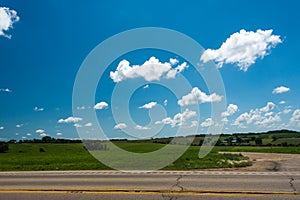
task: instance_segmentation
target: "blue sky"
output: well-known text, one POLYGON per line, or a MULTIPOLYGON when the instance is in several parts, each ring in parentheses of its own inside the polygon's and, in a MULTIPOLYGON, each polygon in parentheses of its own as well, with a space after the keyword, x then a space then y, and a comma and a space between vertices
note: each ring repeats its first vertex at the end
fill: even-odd
MULTIPOLYGON (((81 116, 74 116, 72 109, 72 92, 77 73, 88 54, 100 43, 120 32, 136 28, 149 27, 160 27, 175 30, 192 38, 205 48, 208 57, 201 57, 199 52, 199 62, 215 63, 221 75, 226 91, 226 108, 223 112, 221 121, 215 121, 211 117, 210 104, 225 100, 225 96, 208 90, 202 77, 195 73, 195 67, 184 58, 171 52, 149 49, 131 52, 121 56, 107 67, 100 80, 95 96, 94 105, 74 105, 82 112, 89 110, 95 111, 101 126, 108 137, 131 137, 125 133, 136 130, 143 137, 171 136, 181 127, 186 127, 185 133, 206 133, 208 127, 224 124, 222 133, 263 131, 283 128, 296 130, 300 130, 300 87, 298 83, 300 73, 298 57, 300 42, 299 2, 295 1, 253 1, 249 2, 233 1, 131 1, 0 1, 2 16, 6 16, 3 7, 9 8, 11 19, 0 18, 0 140, 39 138, 46 135, 54 137, 79 138, 75 126, 79 129, 94 130, 95 122, 91 122, 81 116), (127 67, 140 67, 152 58, 156 69, 164 70, 158 81, 152 79, 137 89, 131 97, 128 106, 134 125, 115 120, 112 115, 113 109, 111 99, 112 91, 117 84, 134 84, 141 80, 149 79, 146 66, 145 75, 135 72, 123 76, 119 75, 118 79, 113 76, 122 61, 128 61, 127 67), (182 90, 182 95, 179 99, 167 88, 161 87, 158 83, 176 71, 167 73, 179 66, 177 72, 189 80, 193 88, 193 94, 200 98, 193 104, 192 90, 186 91, 182 90), (244 45, 240 50, 234 46, 234 38, 244 45), (186 95, 185 101, 187 105, 181 106, 179 102, 186 95), (160 113, 163 108, 165 115, 161 117, 154 112, 160 113), (155 121, 151 123, 149 112, 153 114, 155 121), (158 130, 157 125, 162 129, 157 133, 153 132, 158 130), (3 22, 11 22, 12 27, 3 22), (267 55, 263 55, 264 49, 267 55)), ((121 92, 118 98, 123 97, 121 92)))

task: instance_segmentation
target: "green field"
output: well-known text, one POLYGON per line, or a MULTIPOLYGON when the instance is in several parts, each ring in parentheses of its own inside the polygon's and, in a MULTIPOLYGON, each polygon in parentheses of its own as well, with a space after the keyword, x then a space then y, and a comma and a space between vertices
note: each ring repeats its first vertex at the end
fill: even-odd
MULTIPOLYGON (((84 149, 83 144, 32 144, 25 143, 21 144, 9 144, 9 150, 5 153, 0 153, 0 171, 15 170, 90 170, 103 170, 110 169, 94 158, 89 152, 84 149), (41 147, 45 152, 40 152, 41 147)), ((165 168, 171 170, 178 170, 201 169, 221 167, 236 167, 250 165, 251 163, 246 161, 239 163, 228 163, 227 160, 237 161, 245 159, 243 156, 239 155, 223 154, 219 154, 215 151, 211 152, 209 155, 202 159, 198 158, 199 147, 191 146, 186 153, 173 163, 165 168)), ((129 151, 142 153, 156 150, 164 146, 163 144, 145 143, 141 143, 121 142, 117 144, 122 148, 129 151)))
MULTIPOLYGON (((87 151, 81 143, 75 144, 55 144, 47 143, 45 144, 20 143, 16 144, 9 144, 9 150, 5 153, 0 153, 0 171, 15 170, 95 170, 107 170, 109 168, 98 161, 87 151), (40 152, 40 148, 44 150, 44 152, 40 152)), ((164 168, 168 170, 188 170, 213 168, 236 167, 242 167, 251 165, 251 162, 241 155, 237 154, 218 154, 219 151, 256 152, 281 153, 300 153, 300 147, 253 147, 249 146, 245 147, 235 146, 222 146, 214 147, 213 151, 206 156, 205 158, 201 159, 198 158, 199 146, 191 146, 179 159, 170 165, 164 168)), ((142 153, 154 151, 164 146, 166 144, 161 144, 149 142, 115 142, 118 146, 128 151, 142 153)))
POLYGON ((8 153, 0 153, 0 170, 40 170, 68 170, 101 169, 109 169, 95 159, 83 148, 83 144, 25 144, 10 144, 8 153), (44 148, 45 152, 40 152, 40 148, 44 148))

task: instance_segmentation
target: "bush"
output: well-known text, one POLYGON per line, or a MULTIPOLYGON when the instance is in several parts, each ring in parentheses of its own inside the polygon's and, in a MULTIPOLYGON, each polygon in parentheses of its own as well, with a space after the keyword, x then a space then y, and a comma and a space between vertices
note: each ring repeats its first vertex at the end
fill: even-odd
POLYGON ((255 144, 258 145, 262 145, 262 139, 260 138, 256 138, 255 140, 255 144))
POLYGON ((0 142, 0 153, 6 153, 4 152, 8 151, 9 147, 8 143, 4 142, 0 142))

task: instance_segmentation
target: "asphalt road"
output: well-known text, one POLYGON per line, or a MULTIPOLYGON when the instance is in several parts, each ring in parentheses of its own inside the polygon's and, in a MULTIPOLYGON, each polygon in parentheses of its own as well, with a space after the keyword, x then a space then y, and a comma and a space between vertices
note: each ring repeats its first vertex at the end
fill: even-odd
POLYGON ((63 200, 72 199, 105 199, 109 200, 116 199, 163 199, 222 199, 300 199, 300 172, 266 172, 204 171, 181 172, 177 171, 137 172, 95 171, 63 171, 55 172, 0 172, 0 200, 22 199, 26 200, 37 199, 63 200))

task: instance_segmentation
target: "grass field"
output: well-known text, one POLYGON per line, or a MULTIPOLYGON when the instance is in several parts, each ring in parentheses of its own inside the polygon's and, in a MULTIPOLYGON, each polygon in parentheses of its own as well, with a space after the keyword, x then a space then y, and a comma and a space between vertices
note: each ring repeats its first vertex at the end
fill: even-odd
MULTIPOLYGON (((15 170, 95 170, 104 170, 109 168, 101 163, 92 156, 88 151, 84 149, 83 144, 34 144, 25 143, 21 144, 10 144, 8 153, 0 153, 0 171, 15 170), (45 152, 40 152, 41 147, 45 152)), ((202 169, 213 168, 236 167, 241 167, 250 165, 252 164, 241 155, 225 154, 218 154, 219 151, 256 152, 281 153, 300 153, 300 147, 241 147, 237 146, 215 147, 212 152, 202 159, 198 159, 199 146, 191 146, 179 159, 170 165, 164 168, 170 170, 181 170, 202 169)), ((118 142, 117 145, 122 148, 128 151, 142 153, 154 151, 164 146, 164 144, 159 144, 148 142, 141 143, 133 142, 118 142)))
POLYGON ((109 169, 92 157, 83 147, 83 144, 10 144, 9 151, 5 153, 0 154, 0 170, 61 170, 100 169, 109 169), (44 148, 45 152, 40 152, 40 148, 44 148))

